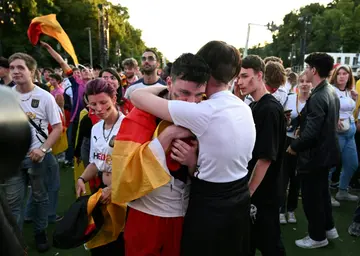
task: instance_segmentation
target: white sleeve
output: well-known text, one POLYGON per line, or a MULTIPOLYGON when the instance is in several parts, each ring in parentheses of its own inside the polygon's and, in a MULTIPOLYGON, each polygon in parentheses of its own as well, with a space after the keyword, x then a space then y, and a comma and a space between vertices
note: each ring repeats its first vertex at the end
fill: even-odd
POLYGON ((157 138, 156 138, 150 142, 148 146, 154 155, 157 160, 167 173, 171 174, 170 173, 168 169, 166 161, 166 157, 165 153, 161 144, 157 138))
POLYGON ((208 102, 204 101, 200 103, 193 103, 176 100, 170 100, 168 103, 168 107, 171 117, 173 121, 176 125, 184 127, 190 130, 198 137, 202 135, 207 129, 212 115, 214 111, 212 107, 208 102))
POLYGON ((134 90, 133 86, 135 85, 133 85, 128 88, 127 89, 125 93, 124 98, 131 100, 130 99, 130 95, 133 91, 134 90))
POLYGON ((61 120, 59 111, 58 106, 56 102, 54 97, 49 93, 48 94, 50 95, 46 95, 47 97, 47 103, 45 107, 46 115, 47 120, 51 126, 61 123, 61 120))

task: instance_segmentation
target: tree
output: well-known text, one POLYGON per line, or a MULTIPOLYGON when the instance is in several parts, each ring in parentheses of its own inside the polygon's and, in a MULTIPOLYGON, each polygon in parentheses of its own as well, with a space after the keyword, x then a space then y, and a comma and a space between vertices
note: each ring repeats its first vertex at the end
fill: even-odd
POLYGON ((338 52, 342 50, 345 52, 359 52, 360 30, 360 0, 336 0, 324 7, 317 3, 311 4, 289 13, 284 17, 283 22, 275 33, 273 33, 273 42, 263 47, 256 46, 249 50, 250 54, 254 52, 263 57, 274 55, 281 57, 284 61, 284 65, 289 65, 288 57, 293 44, 295 45, 297 60, 296 58, 297 65, 302 65, 300 55, 300 50, 303 46, 304 38, 306 42, 306 53, 318 51, 327 52, 338 52))
MULTIPOLYGON (((34 47, 29 42, 26 32, 31 21, 35 17, 53 13, 57 15, 57 19, 72 41, 76 53, 80 63, 89 63, 89 46, 88 33, 86 28, 90 28, 92 33, 93 61, 94 64, 99 63, 99 47, 98 4, 102 4, 108 6, 110 35, 109 36, 109 66, 117 64, 122 60, 129 57, 135 57, 139 60, 142 53, 146 47, 145 43, 141 40, 141 30, 135 28, 128 22, 129 16, 127 8, 120 5, 115 5, 104 0, 13 0, 14 11, 13 13, 15 24, 11 23, 7 16, 8 10, 0 9, 0 54, 7 57, 16 52, 25 52, 35 57, 41 66, 52 66, 56 65, 48 54, 38 46, 34 47), (2 19, 5 23, 1 23, 2 19), (119 54, 121 50, 121 57, 119 54)), ((72 61, 67 54, 54 39, 46 37, 41 38, 48 42, 60 51, 60 54, 72 61)), ((0 0, 0 5, 5 4, 5 0, 0 0)), ((161 57, 163 55, 157 51, 161 57)))

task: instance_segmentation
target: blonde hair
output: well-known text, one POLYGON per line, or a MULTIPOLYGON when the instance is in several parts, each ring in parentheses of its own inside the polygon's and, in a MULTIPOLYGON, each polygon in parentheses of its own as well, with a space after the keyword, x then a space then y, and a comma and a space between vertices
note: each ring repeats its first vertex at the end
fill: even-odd
POLYGON ((330 80, 330 84, 334 85, 334 86, 338 87, 337 82, 337 78, 336 80, 339 70, 341 69, 345 70, 349 75, 349 77, 345 87, 345 89, 352 90, 355 84, 355 81, 352 70, 348 65, 339 65, 334 71, 332 75, 330 80))

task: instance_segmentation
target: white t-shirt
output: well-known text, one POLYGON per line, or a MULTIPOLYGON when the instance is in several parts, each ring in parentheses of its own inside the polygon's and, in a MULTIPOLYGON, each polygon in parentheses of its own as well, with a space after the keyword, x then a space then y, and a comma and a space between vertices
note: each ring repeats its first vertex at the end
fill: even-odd
MULTIPOLYGON (((306 103, 307 102, 302 102, 298 101, 298 104, 296 104, 297 100, 297 94, 290 94, 286 103, 284 109, 287 110, 291 109, 291 118, 292 120, 298 117, 299 113, 301 113, 301 112, 304 107, 306 103)), ((291 138, 296 138, 295 135, 296 129, 292 130, 294 131, 288 132, 287 131, 287 136, 291 138)))
POLYGON ((353 113, 355 109, 356 105, 356 102, 352 99, 351 94, 352 93, 348 90, 342 91, 340 90, 336 87, 334 87, 337 94, 339 98, 340 104, 340 119, 346 119, 350 118, 351 121, 354 121, 353 113))
MULTIPOLYGON (((64 92, 71 98, 71 101, 73 101, 73 92, 71 86, 72 88, 72 85, 68 78, 65 78, 62 83, 63 86, 62 87, 64 88, 64 92)), ((73 105, 73 102, 72 103, 73 105)))
MULTIPOLYGON (((128 206, 139 211, 155 216, 164 217, 184 217, 188 206, 190 187, 190 181, 186 184, 179 180, 171 176, 171 181, 167 184, 154 190, 148 194, 127 204, 128 206)), ((169 172, 166 162, 166 157, 163 149, 160 143, 156 137, 148 146, 160 164, 161 164, 165 171, 169 172)))
MULTIPOLYGON (((20 93, 16 90, 17 86, 16 84, 12 89, 16 94, 19 99, 20 106, 27 116, 33 120, 36 125, 40 127, 43 132, 48 136, 48 125, 55 125, 61 123, 60 112, 59 114, 58 106, 53 96, 48 92, 35 85, 34 89, 31 92, 23 94, 20 93)), ((47 140, 29 123, 31 128, 32 140, 29 152, 36 148, 40 148, 42 144, 47 140)))
MULTIPOLYGON (((288 92, 286 88, 284 87, 279 87, 277 91, 275 91, 272 95, 279 101, 282 106, 286 103, 287 95, 288 97, 288 92)), ((254 101, 254 100, 251 95, 246 95, 245 100, 244 98, 244 103, 248 105, 254 101)))
POLYGON ((100 121, 92 127, 90 145, 90 151, 89 162, 94 163, 99 171, 104 172, 112 172, 112 157, 113 147, 109 146, 110 141, 114 141, 117 134, 119 130, 121 123, 125 116, 119 111, 120 116, 112 129, 108 129, 104 130, 104 120, 100 121))
POLYGON ((272 95, 279 101, 282 106, 284 106, 285 103, 288 95, 288 91, 287 90, 284 86, 280 86, 272 95))
POLYGON ((197 136, 199 143, 198 172, 195 172, 195 176, 203 180, 216 183, 229 182, 241 179, 247 175, 248 171, 247 169, 248 163, 252 157, 252 152, 254 147, 256 134, 255 126, 251 110, 245 103, 229 91, 221 91, 210 96, 210 98, 198 104, 174 100, 168 102, 169 111, 175 124, 189 129, 197 136))
POLYGON ((148 86, 157 85, 155 86, 161 85, 165 85, 163 80, 159 79, 158 80, 156 83, 152 84, 145 84, 143 79, 144 78, 140 79, 130 86, 126 91, 124 96, 126 99, 130 99, 131 95, 131 93, 137 89, 142 88, 144 88, 148 86))

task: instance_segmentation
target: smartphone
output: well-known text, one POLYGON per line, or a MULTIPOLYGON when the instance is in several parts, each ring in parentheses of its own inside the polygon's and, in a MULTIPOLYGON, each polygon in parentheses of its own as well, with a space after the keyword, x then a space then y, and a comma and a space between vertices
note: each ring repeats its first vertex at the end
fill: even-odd
POLYGON ((292 109, 288 109, 283 111, 285 112, 283 113, 287 114, 292 112, 292 109))

